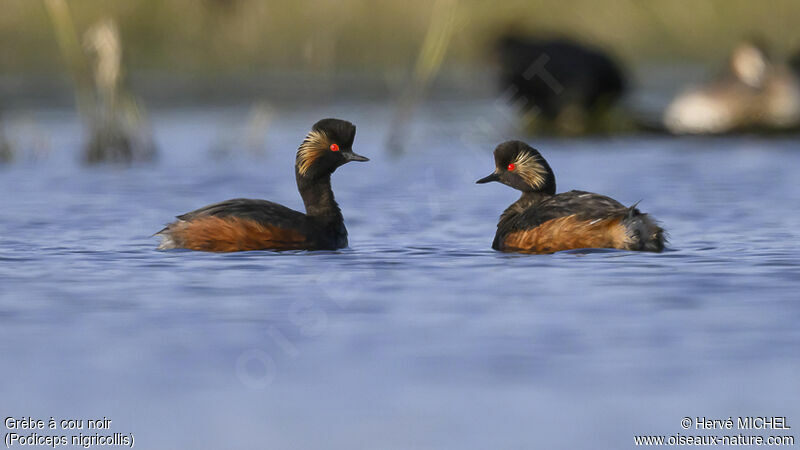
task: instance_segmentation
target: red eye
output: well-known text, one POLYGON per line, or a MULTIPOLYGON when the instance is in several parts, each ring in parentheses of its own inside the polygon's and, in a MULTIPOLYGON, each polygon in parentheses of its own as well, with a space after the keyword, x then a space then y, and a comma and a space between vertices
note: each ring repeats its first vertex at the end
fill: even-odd
POLYGON ((335 152, 340 150, 338 145, 334 143, 335 144, 331 144, 330 149, 330 150, 335 152))
POLYGON ((514 171, 516 166, 514 165, 516 164, 512 163, 508 165, 508 170, 510 171, 514 171))

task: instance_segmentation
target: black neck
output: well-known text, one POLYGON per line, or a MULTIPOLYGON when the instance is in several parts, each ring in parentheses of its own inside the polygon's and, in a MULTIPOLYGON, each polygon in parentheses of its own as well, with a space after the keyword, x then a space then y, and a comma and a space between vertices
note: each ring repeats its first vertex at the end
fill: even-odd
POLYGON ((539 191, 528 191, 522 193, 520 197, 514 204, 519 206, 520 208, 525 209, 546 199, 552 197, 552 194, 547 193, 539 191))
POLYGON ((312 179, 307 178, 298 174, 297 179, 298 189, 305 205, 307 215, 317 220, 323 224, 328 224, 343 223, 343 218, 339 207, 334 198, 330 180, 330 174, 312 179))
POLYGON ((531 191, 527 192, 522 192, 522 194, 518 200, 510 205, 502 214, 500 220, 501 223, 519 214, 528 208, 552 196, 551 194, 540 192, 542 191, 531 191))

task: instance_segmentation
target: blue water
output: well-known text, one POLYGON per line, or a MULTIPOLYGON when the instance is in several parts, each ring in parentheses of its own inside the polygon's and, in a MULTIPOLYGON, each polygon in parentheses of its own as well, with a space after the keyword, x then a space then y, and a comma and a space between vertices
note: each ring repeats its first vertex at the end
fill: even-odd
POLYGON ((629 448, 635 434, 693 434, 679 426, 681 417, 787 416, 794 433, 800 426, 800 293, 800 145, 795 137, 677 138, 648 136, 590 139, 530 139, 555 169, 559 190, 582 189, 603 193, 654 215, 670 233, 669 251, 659 255, 616 251, 579 251, 540 256, 499 254, 490 249, 498 215, 517 195, 506 186, 473 184, 493 169, 491 151, 500 140, 521 136, 494 106, 447 103, 423 109, 407 132, 405 156, 392 159, 383 149, 390 113, 375 104, 279 110, 257 149, 247 149, 236 136, 247 111, 235 108, 155 112, 153 122, 162 157, 151 166, 86 168, 77 162, 82 129, 67 112, 36 112, 33 126, 6 123, 8 134, 25 148, 18 162, 0 168, 0 415, 21 417, 112 418, 112 431, 134 434, 137 448, 233 449, 629 448), (354 149, 373 161, 345 166, 334 175, 334 188, 350 233, 350 248, 335 252, 208 254, 182 251, 156 252, 153 234, 176 215, 215 201, 236 197, 264 198, 301 209, 292 170, 295 149, 311 123, 324 116, 346 117, 359 125, 354 149))

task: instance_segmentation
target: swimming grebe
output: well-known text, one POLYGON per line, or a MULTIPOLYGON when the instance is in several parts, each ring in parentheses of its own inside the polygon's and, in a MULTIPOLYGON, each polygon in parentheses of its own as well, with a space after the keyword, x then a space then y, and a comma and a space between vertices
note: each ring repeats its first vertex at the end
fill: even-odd
POLYGON ((355 154, 352 149, 356 128, 352 123, 337 119, 323 119, 315 124, 300 146, 296 154, 295 171, 298 188, 306 208, 305 214, 266 200, 235 199, 213 204, 179 216, 177 220, 156 234, 163 238, 158 250, 180 248, 205 251, 224 252, 255 250, 287 250, 294 249, 317 250, 330 250, 346 247, 348 243, 346 230, 341 212, 334 198, 330 180, 332 174, 338 167, 351 161, 368 161, 368 158, 355 154))
POLYGON ((664 248, 664 231, 646 214, 641 213, 635 206, 627 207, 608 197, 597 194, 575 190, 555 195, 556 185, 553 171, 538 151, 521 141, 508 141, 499 145, 494 152, 496 168, 492 174, 476 182, 481 183, 497 181, 522 191, 522 196, 502 213, 492 248, 499 251, 531 253, 551 253, 564 250, 586 248, 612 248, 659 252, 664 248))

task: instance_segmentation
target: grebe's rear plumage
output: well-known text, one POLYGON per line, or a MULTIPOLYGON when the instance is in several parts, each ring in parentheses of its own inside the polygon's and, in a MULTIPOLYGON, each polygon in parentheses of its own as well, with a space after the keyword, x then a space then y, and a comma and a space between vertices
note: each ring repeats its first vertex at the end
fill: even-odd
POLYGON ((499 251, 533 253, 551 253, 564 250, 586 248, 612 248, 659 252, 663 250, 665 241, 664 232, 647 214, 643 214, 635 206, 627 207, 607 196, 581 191, 572 191, 555 195, 556 187, 553 171, 538 151, 519 141, 508 141, 498 146, 494 152, 496 171, 477 182, 482 183, 497 181, 522 191, 522 196, 502 213, 492 248, 499 251))
POLYGON ((340 166, 351 161, 369 161, 366 157, 355 154, 352 149, 356 128, 351 122, 335 119, 323 119, 315 124, 297 151, 295 169, 297 184, 306 208, 305 214, 269 201, 248 199, 235 199, 213 204, 179 216, 177 220, 156 234, 162 238, 159 250, 181 248, 204 251, 225 252, 256 250, 330 250, 346 247, 348 243, 346 230, 341 212, 334 198, 330 180, 331 174, 340 166))

